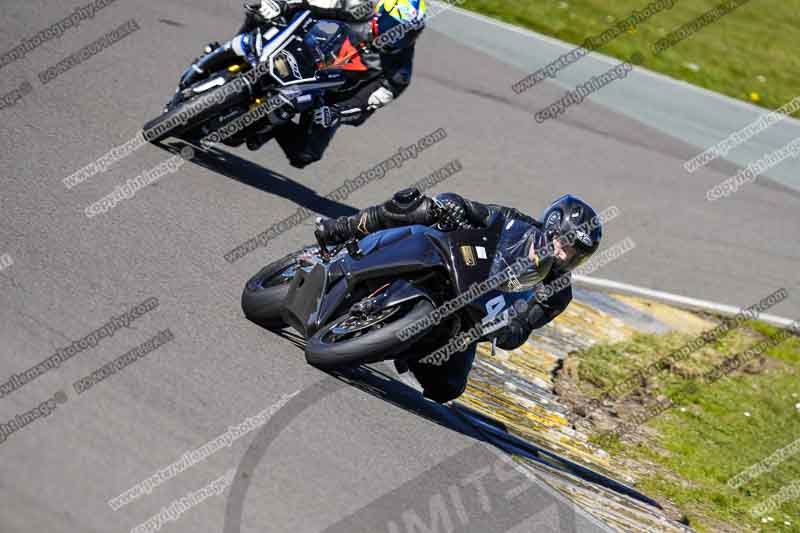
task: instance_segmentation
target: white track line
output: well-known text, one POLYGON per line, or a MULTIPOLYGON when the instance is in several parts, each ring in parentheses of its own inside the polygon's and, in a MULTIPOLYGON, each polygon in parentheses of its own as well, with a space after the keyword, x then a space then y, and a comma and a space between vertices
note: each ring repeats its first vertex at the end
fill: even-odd
MULTIPOLYGON (((738 314, 743 308, 697 299, 609 280, 579 275, 574 275, 573 280, 579 284, 593 288, 616 291, 621 293, 630 294, 697 310, 708 311, 731 316, 738 314)), ((790 319, 768 314, 761 314, 758 319, 775 326, 785 328, 792 326, 796 322, 790 319)))

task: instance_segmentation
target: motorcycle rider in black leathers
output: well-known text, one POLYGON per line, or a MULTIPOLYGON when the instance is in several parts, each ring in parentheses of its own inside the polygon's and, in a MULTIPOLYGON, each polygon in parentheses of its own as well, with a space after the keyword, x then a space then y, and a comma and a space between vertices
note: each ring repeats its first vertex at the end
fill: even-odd
MULTIPOLYGON (((453 193, 442 193, 431 199, 416 189, 406 189, 396 193, 393 198, 381 205, 370 207, 352 216, 317 220, 317 236, 323 243, 338 244, 384 229, 417 224, 432 226, 444 231, 460 228, 483 228, 497 222, 499 216, 505 230, 496 254, 502 254, 503 263, 510 265, 524 255, 532 260, 531 268, 517 277, 515 285, 500 290, 527 290, 532 292, 524 312, 513 318, 499 333, 493 333, 499 348, 510 350, 522 346, 534 329, 541 328, 561 313, 572 299, 571 285, 544 298, 540 289, 562 276, 569 278, 569 272, 589 257, 598 248, 602 235, 601 224, 594 210, 582 200, 568 194, 559 198, 545 211, 541 222, 513 208, 471 201, 453 193)), ((463 393, 475 357, 476 343, 472 343, 469 347, 437 366, 420 362, 428 352, 395 363, 399 371, 410 369, 422 386, 426 397, 441 403, 455 399, 463 393)))
POLYGON ((400 96, 410 84, 415 40, 424 28, 425 10, 423 0, 380 0, 374 10, 370 0, 257 0, 245 4, 246 18, 236 37, 223 44, 211 43, 206 48, 206 54, 197 60, 183 75, 179 85, 180 90, 203 79, 229 62, 234 54, 244 58, 255 67, 260 61, 261 48, 267 42, 266 33, 271 27, 270 22, 281 16, 290 21, 294 14, 307 9, 316 19, 331 19, 347 22, 357 43, 352 43, 356 48, 361 42, 366 45, 360 49, 360 60, 366 72, 358 74, 358 81, 334 93, 328 93, 324 102, 300 115, 298 124, 290 120, 275 130, 254 133, 247 140, 248 149, 256 150, 273 137, 277 140, 292 165, 300 169, 320 159, 341 124, 357 126, 363 124, 374 112, 400 96))

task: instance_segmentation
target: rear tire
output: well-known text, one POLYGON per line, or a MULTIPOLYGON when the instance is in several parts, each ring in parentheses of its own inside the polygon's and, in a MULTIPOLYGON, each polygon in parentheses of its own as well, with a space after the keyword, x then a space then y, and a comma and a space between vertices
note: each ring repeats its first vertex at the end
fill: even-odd
POLYGON ((364 335, 339 341, 330 342, 329 338, 332 329, 348 317, 349 313, 322 328, 308 340, 305 351, 307 363, 322 369, 331 369, 356 366, 391 359, 391 355, 400 353, 400 347, 407 349, 409 345, 428 332, 422 332, 411 339, 404 341, 398 337, 398 333, 414 322, 430 314, 435 307, 428 300, 420 299, 402 316, 378 329, 370 329, 364 335))

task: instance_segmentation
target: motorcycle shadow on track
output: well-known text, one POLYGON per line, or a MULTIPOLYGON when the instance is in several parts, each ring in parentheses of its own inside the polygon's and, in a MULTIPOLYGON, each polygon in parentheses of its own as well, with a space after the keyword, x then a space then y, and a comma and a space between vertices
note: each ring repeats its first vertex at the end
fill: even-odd
MULTIPOLYGON (((502 423, 456 401, 440 404, 425 398, 420 389, 407 384, 388 361, 337 370, 320 370, 339 382, 341 386, 350 386, 372 395, 406 411, 422 417, 443 427, 459 433, 476 441, 490 445, 503 452, 527 458, 548 468, 561 471, 660 509, 660 504, 634 488, 515 435, 502 423)), ((287 329, 282 330, 270 329, 271 332, 291 342, 302 350, 305 346, 304 338, 287 329)))
POLYGON ((174 154, 180 154, 181 149, 188 146, 195 150, 191 162, 207 169, 264 192, 279 196, 328 218, 353 215, 359 211, 355 207, 321 196, 315 191, 288 177, 216 147, 202 149, 195 145, 180 141, 152 143, 160 148, 174 154))
MULTIPOLYGON (((443 405, 424 398, 420 389, 414 387, 403 381, 403 377, 395 372, 391 363, 384 362, 334 370, 318 370, 327 374, 344 385, 356 388, 402 409, 427 419, 432 422, 477 440, 488 443, 493 442, 460 415, 449 405, 443 405)), ((270 333, 274 334, 287 340, 302 350, 306 347, 304 338, 289 329, 269 329, 270 333)))
MULTIPOLYGON (((512 437, 505 426, 499 421, 488 418, 473 410, 457 402, 440 404, 424 397, 419 386, 412 386, 394 370, 392 363, 383 362, 335 370, 316 369, 339 381, 340 385, 353 387, 406 411, 422 417, 441 426, 483 443, 490 444, 508 453, 521 454, 538 461, 545 462, 536 450, 522 450, 519 446, 498 437, 498 435, 512 437), (485 431, 486 425, 490 425, 496 434, 485 431)), ((291 342, 301 350, 305 349, 305 339, 289 329, 269 329, 270 332, 291 342)), ((414 378, 406 378, 409 382, 414 378)))

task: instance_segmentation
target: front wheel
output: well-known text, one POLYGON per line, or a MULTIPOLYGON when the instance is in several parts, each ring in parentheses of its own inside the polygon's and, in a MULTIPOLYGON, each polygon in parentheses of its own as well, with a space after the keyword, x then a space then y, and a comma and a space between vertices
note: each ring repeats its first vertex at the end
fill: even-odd
POLYGON ((309 340, 305 349, 307 362, 322 369, 330 369, 354 366, 386 360, 391 358, 427 332, 423 332, 404 342, 397 334, 411 324, 431 313, 434 308, 432 302, 422 299, 389 307, 373 313, 355 312, 351 311, 321 329, 309 340))
POLYGON ((234 85, 234 81, 228 84, 198 95, 179 103, 143 126, 144 135, 147 142, 156 143, 170 137, 179 138, 191 130, 201 125, 211 119, 222 114, 232 107, 245 104, 250 96, 250 90, 248 85, 242 83, 234 85))

